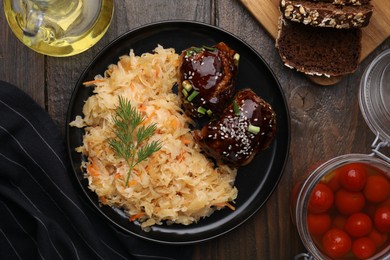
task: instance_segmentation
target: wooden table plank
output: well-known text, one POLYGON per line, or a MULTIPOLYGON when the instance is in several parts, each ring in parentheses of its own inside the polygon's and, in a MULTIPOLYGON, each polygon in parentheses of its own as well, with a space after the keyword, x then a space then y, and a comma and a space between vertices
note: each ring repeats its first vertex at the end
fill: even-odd
POLYGON ((45 57, 32 51, 18 40, 12 32, 7 22, 5 17, 3 5, 0 3, 0 80, 6 81, 17 86, 28 94, 39 104, 43 107, 45 107, 45 57))

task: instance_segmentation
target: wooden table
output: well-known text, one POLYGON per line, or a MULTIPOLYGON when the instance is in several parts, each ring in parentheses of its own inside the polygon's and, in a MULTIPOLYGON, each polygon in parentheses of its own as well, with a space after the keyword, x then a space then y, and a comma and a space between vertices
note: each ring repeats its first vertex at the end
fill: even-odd
POLYGON ((194 0, 190 1, 168 0, 125 0, 116 2, 115 16, 107 33, 99 43, 89 50, 79 55, 67 58, 56 58, 44 56, 33 52, 16 39, 6 22, 2 4, 0 8, 0 80, 8 81, 26 92, 37 102, 48 111, 59 128, 64 133, 67 108, 72 91, 81 72, 98 52, 107 44, 121 34, 136 27, 153 22, 174 19, 194 20, 216 25, 240 37, 260 53, 273 70, 281 84, 287 99, 291 117, 291 145, 289 159, 282 178, 276 190, 263 208, 245 223, 227 234, 207 242, 195 245, 194 259, 291 259, 297 254, 305 251, 295 227, 290 219, 290 192, 293 185, 309 166, 323 160, 347 153, 369 153, 371 144, 374 139, 374 135, 367 126, 360 112, 358 102, 358 92, 360 79, 364 70, 377 54, 390 47, 390 38, 386 41, 364 60, 355 73, 345 78, 337 85, 325 87, 313 84, 304 75, 294 72, 283 65, 274 47, 275 43, 267 34, 262 27, 237 0, 194 0))

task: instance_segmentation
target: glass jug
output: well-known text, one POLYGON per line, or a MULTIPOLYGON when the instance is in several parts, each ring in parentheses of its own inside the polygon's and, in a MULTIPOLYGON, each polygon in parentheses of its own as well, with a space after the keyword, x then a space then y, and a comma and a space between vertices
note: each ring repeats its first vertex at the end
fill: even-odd
POLYGON ((113 0, 3 0, 5 14, 8 22, 14 34, 26 45, 33 50, 39 53, 51 56, 71 56, 82 52, 88 49, 98 42, 103 37, 109 26, 113 15, 114 5, 113 0))

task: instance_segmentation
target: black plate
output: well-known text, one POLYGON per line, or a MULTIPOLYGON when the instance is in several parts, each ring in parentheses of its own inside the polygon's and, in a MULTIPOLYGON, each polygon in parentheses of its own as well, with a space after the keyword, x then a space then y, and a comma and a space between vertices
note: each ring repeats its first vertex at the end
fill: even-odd
POLYGON ((263 206, 277 185, 283 172, 288 155, 290 139, 290 133, 289 114, 284 95, 281 88, 272 71, 258 53, 244 42, 233 35, 216 27, 196 22, 182 21, 173 21, 151 24, 128 32, 112 42, 98 54, 83 73, 76 85, 70 101, 67 118, 67 127, 66 132, 69 155, 78 181, 92 203, 108 220, 124 231, 145 239, 162 243, 179 244, 188 244, 204 241, 221 235, 237 227, 249 218, 259 209, 263 206), (121 210, 106 206, 100 207, 96 194, 90 191, 80 169, 81 161, 87 159, 75 152, 75 148, 82 144, 83 129, 69 127, 69 122, 73 121, 76 115, 82 115, 82 109, 84 102, 92 93, 90 88, 83 87, 82 83, 93 79, 96 74, 103 74, 109 64, 118 63, 118 57, 129 53, 129 49, 133 49, 136 55, 151 51, 159 44, 166 48, 173 47, 178 53, 191 46, 213 45, 221 41, 224 42, 241 55, 240 61, 237 85, 238 89, 248 87, 252 88, 255 92, 272 105, 277 115, 277 136, 270 148, 255 158, 250 165, 240 168, 235 184, 238 189, 238 197, 235 205, 237 210, 233 211, 226 209, 217 211, 209 217, 201 220, 197 223, 186 226, 182 225, 168 225, 154 226, 150 232, 143 232, 138 223, 131 223, 121 210))

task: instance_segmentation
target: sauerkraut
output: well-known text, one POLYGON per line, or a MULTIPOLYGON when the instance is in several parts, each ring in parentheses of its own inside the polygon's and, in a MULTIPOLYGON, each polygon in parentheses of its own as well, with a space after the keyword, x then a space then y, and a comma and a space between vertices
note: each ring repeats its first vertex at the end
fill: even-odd
POLYGON ((83 108, 83 114, 76 117, 70 126, 84 128, 83 145, 75 149, 88 157, 88 161, 83 163, 82 167, 89 182, 89 188, 97 194, 102 204, 123 209, 131 221, 138 221, 144 230, 149 230, 152 225, 165 223, 169 224, 174 223, 188 225, 210 215, 216 210, 227 206, 234 210, 232 203, 237 196, 237 190, 234 184, 237 170, 224 165, 216 165, 205 157, 193 139, 190 128, 193 121, 182 112, 179 98, 173 91, 173 87, 177 80, 177 72, 179 61, 179 56, 174 49, 166 49, 158 45, 152 53, 145 53, 137 57, 132 49, 128 55, 120 57, 118 63, 109 65, 103 75, 97 75, 94 80, 85 83, 85 85, 94 87, 94 94, 87 99, 83 108), (127 187, 125 182, 129 167, 123 158, 117 157, 107 142, 107 138, 114 138, 112 117, 118 104, 118 96, 125 98, 145 116, 145 123, 157 123, 157 130, 150 140, 160 141, 163 147, 133 169, 127 187))

